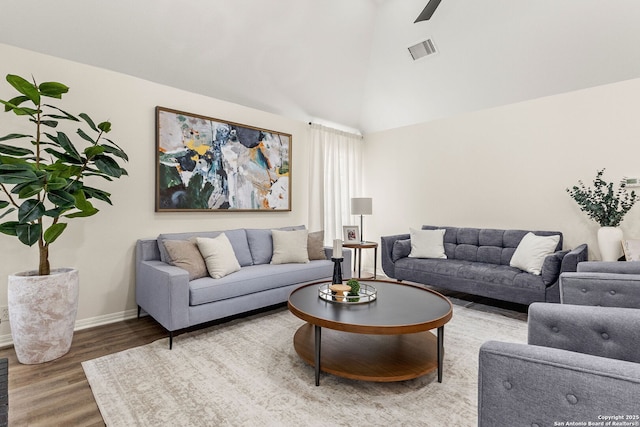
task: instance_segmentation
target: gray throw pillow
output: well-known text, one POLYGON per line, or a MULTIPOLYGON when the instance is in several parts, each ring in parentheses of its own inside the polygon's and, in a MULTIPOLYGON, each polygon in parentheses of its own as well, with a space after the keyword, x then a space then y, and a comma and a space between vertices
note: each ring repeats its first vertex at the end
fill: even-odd
POLYGON ((208 272, 203 258, 194 240, 165 240, 164 245, 167 253, 169 264, 182 268, 189 273, 189 280, 193 280, 207 276, 208 272))
POLYGON ((393 263, 402 258, 408 257, 411 251, 411 239, 402 239, 400 240, 396 240, 393 245, 392 252, 392 257, 393 263))
POLYGON ((308 234, 308 240, 307 247, 309 260, 327 260, 324 248, 324 231, 316 231, 308 234))

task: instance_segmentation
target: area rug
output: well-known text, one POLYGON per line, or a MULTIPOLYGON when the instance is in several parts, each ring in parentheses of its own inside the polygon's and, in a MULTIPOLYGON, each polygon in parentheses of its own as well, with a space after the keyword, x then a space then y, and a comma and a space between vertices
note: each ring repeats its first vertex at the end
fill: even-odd
POLYGON ((395 383, 373 383, 345 379, 322 373, 320 387, 314 386, 314 369, 299 358, 292 346, 293 334, 303 322, 284 309, 223 324, 174 338, 173 350, 168 350, 168 339, 88 361, 82 364, 106 426, 428 426, 473 426, 477 424, 477 383, 478 349, 487 339, 526 343, 526 322, 494 313, 489 313, 455 305, 453 318, 445 327, 445 353, 443 383, 437 383, 435 372, 414 380, 395 383))

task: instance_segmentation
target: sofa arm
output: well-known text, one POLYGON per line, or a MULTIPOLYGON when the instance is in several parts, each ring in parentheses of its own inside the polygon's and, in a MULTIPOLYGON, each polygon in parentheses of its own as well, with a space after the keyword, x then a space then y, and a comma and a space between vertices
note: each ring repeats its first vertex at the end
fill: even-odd
POLYGON ((393 249, 394 243, 398 240, 404 240, 410 238, 410 234, 399 234, 401 235, 383 236, 381 238, 381 262, 382 268, 384 272, 387 276, 391 278, 395 278, 395 269, 393 257, 393 249))
POLYGON ((178 267, 172 266, 161 261, 140 261, 136 267, 136 300, 138 305, 169 331, 173 331, 189 327, 189 276, 187 271, 178 267))
POLYGON ((560 277, 560 295, 561 303, 567 304, 613 307, 623 307, 640 309, 640 274, 627 274, 584 272, 575 272, 571 273, 563 273, 560 277))
MULTIPOLYGON (((544 426, 563 425, 568 421, 601 422, 604 416, 618 415, 627 416, 637 416, 640 391, 640 364, 624 361, 608 359, 556 349, 521 344, 490 341, 483 344, 479 354, 478 399, 478 427, 544 426)), ((638 418, 633 418, 631 422, 637 422, 638 418)))
POLYGON ((600 307, 543 303, 534 303, 529 306, 528 321, 528 344, 549 347, 598 356, 640 363, 640 354, 637 350, 637 344, 640 340, 640 309, 600 307))
POLYGON ((583 244, 578 246, 565 255, 562 261, 560 272, 573 272, 577 271, 577 268, 580 263, 588 259, 588 244, 583 244))
POLYGON ((587 262, 582 262, 578 264, 577 271, 580 272, 592 272, 607 273, 630 274, 640 274, 640 262, 625 262, 613 261, 609 262, 599 261, 591 261, 587 262))

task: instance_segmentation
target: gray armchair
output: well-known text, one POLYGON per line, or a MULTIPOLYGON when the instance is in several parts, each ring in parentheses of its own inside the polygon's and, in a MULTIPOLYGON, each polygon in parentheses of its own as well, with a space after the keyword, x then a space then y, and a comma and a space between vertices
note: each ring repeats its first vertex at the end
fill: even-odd
POLYGON ((544 303, 535 303, 530 306, 528 324, 528 344, 521 344, 490 341, 481 346, 479 358, 478 405, 478 427, 547 426, 562 425, 568 421, 591 423, 609 420, 601 417, 622 416, 618 421, 640 422, 640 352, 637 347, 640 342, 640 310, 627 308, 593 307, 544 303))
POLYGON ((577 272, 565 272, 560 275, 559 282, 560 299, 562 304, 570 304, 615 307, 640 308, 640 262, 603 262, 594 261, 578 263, 577 272))

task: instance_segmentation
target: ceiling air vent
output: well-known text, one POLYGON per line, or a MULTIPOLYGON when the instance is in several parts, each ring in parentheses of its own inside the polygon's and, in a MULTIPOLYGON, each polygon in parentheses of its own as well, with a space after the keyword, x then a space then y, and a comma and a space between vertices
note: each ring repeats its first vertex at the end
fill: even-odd
POLYGON ((428 39, 409 47, 408 49, 413 59, 416 60, 427 56, 432 55, 437 53, 436 47, 431 39, 428 39))

